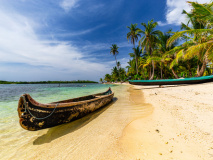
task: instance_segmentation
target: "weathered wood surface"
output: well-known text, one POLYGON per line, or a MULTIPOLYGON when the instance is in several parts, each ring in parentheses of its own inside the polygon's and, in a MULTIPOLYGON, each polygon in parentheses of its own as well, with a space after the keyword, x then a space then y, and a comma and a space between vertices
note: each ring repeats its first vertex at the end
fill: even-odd
POLYGON ((111 102, 114 95, 114 92, 113 94, 110 88, 105 92, 101 93, 72 99, 45 104, 39 103, 32 98, 29 94, 25 94, 20 97, 18 104, 18 109, 19 120, 21 127, 27 130, 33 131, 51 127, 59 125, 65 123, 67 123, 80 118, 106 105, 111 102))

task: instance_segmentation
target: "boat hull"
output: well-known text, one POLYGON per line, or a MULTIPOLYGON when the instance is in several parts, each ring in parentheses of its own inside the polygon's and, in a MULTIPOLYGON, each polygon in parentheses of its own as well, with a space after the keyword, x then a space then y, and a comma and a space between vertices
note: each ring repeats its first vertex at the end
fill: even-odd
POLYGON ((162 80, 135 80, 129 81, 130 84, 137 85, 172 85, 189 84, 195 84, 211 82, 213 81, 213 76, 205 76, 203 77, 197 77, 181 79, 170 79, 166 80, 168 79, 162 80))
POLYGON ((47 104, 41 104, 32 99, 28 94, 26 94, 20 97, 18 107, 19 122, 22 127, 23 128, 27 130, 34 131, 47 128, 53 127, 61 124, 70 122, 77 119, 81 118, 90 113, 106 105, 112 101, 114 94, 112 92, 108 94, 105 94, 108 92, 105 92, 94 95, 91 95, 74 99, 67 100, 63 101, 55 102, 47 104), (82 101, 77 101, 80 99, 87 99, 82 101))

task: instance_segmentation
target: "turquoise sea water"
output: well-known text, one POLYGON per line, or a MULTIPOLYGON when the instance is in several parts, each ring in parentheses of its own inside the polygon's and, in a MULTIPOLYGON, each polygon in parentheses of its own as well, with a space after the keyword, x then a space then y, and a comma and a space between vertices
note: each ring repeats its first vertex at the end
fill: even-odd
POLYGON ((19 98, 22 94, 27 93, 31 95, 36 101, 43 103, 47 103, 62 100, 73 98, 86 95, 102 92, 106 91, 108 88, 112 86, 113 85, 101 84, 60 84, 60 88, 59 86, 58 88, 59 84, 3 84, 1 85, 0 86, 0 143, 3 142, 8 142, 7 138, 11 136, 15 133, 24 131, 23 130, 19 124, 19 120, 17 111, 17 107, 19 98))

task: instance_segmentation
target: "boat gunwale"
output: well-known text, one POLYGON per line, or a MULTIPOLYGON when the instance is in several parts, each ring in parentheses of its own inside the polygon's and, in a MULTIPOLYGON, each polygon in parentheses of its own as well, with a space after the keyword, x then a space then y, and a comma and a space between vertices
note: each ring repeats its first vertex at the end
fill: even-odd
MULTIPOLYGON (((81 105, 82 104, 91 102, 101 99, 109 97, 115 94, 114 93, 113 91, 111 94, 105 95, 103 94, 109 91, 110 90, 112 89, 108 89, 107 91, 95 94, 85 96, 81 97, 76 97, 78 98, 82 98, 90 96, 96 96, 100 95, 100 97, 96 97, 92 99, 80 101, 78 102, 71 102, 65 103, 58 101, 59 102, 44 103, 40 103, 38 102, 34 99, 28 94, 21 95, 23 96, 27 96, 29 102, 35 106, 39 108, 55 108, 56 104, 57 106, 57 108, 70 107, 77 105, 81 105)), ((71 99, 66 99, 69 100, 73 100, 71 99)), ((72 98, 75 99, 77 98, 72 98)))
POLYGON ((178 82, 191 81, 202 81, 209 80, 213 79, 213 75, 209 75, 211 76, 196 77, 185 78, 179 79, 167 79, 151 80, 129 80, 130 83, 148 83, 163 82, 172 82, 170 83, 174 82, 178 82))

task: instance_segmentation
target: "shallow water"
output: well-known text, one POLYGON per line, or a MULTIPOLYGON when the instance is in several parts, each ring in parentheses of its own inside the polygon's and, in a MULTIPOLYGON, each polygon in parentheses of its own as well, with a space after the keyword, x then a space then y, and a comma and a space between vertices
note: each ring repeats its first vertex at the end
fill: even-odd
POLYGON ((129 159, 129 158, 121 144, 120 137, 123 137, 123 131, 128 124, 135 119, 149 115, 153 112, 153 107, 148 104, 144 103, 143 95, 141 90, 135 90, 133 87, 125 85, 103 85, 99 84, 91 85, 86 85, 86 87, 74 86, 71 87, 57 88, 57 85, 53 87, 45 87, 45 85, 37 88, 30 93, 37 101, 41 102, 54 101, 81 96, 87 94, 101 92, 106 90, 110 86, 115 94, 112 103, 82 118, 72 122, 54 127, 37 131, 27 131, 21 128, 18 122, 18 117, 16 112, 18 96, 14 96, 14 102, 11 100, 14 105, 10 104, 8 106, 15 114, 7 114, 12 118, 2 118, 5 122, 3 124, 1 120, 0 145, 0 159, 58 159, 77 159, 75 160, 84 159, 129 159))
MULTIPOLYGON (((83 96, 87 95, 106 91, 106 90, 113 85, 93 84, 84 84, 60 84, 60 88, 58 84, 5 84, 0 85, 0 155, 3 155, 2 151, 8 150, 15 151, 18 146, 28 145, 28 142, 39 134, 46 131, 36 132, 28 132, 21 128, 19 124, 19 120, 17 112, 17 108, 18 102, 20 96, 25 93, 29 93, 36 101, 43 103, 47 103, 62 100, 83 96)), ((3 158, 7 160, 7 157, 3 158)))

